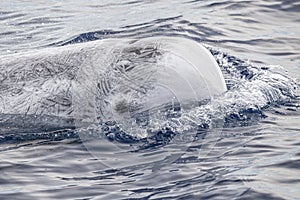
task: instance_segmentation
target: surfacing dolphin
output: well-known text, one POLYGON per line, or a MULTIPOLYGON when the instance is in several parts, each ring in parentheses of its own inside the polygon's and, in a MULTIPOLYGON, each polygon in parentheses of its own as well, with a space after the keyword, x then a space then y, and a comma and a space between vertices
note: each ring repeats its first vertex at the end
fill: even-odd
POLYGON ((134 126, 146 127, 150 120, 155 117, 162 118, 175 117, 178 110, 191 108, 202 104, 214 97, 226 91, 225 81, 219 68, 212 55, 202 46, 198 43, 189 39, 166 37, 151 37, 142 39, 108 39, 59 47, 54 47, 7 55, 0 57, 0 118, 0 131, 7 131, 43 129, 47 130, 71 126, 79 126, 84 123, 98 123, 113 121, 123 124, 123 128, 130 132, 134 126))

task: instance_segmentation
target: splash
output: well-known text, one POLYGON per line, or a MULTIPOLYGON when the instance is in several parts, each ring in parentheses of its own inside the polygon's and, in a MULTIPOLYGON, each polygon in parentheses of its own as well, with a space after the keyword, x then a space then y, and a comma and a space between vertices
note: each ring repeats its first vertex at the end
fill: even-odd
POLYGON ((173 110, 173 117, 163 118, 158 116, 151 119, 148 123, 146 127, 131 129, 131 132, 127 132, 122 129, 122 124, 112 123, 101 124, 101 132, 113 139, 121 141, 123 137, 126 142, 129 138, 133 139, 149 137, 156 137, 157 133, 165 135, 167 138, 179 133, 180 134, 191 132, 196 132, 202 128, 206 129, 227 127, 240 126, 247 126, 257 123, 261 118, 265 117, 263 110, 268 107, 288 102, 296 98, 297 82, 288 73, 283 67, 270 65, 266 66, 255 65, 238 58, 216 50, 211 47, 207 47, 214 57, 221 69, 227 85, 228 91, 196 106, 191 109, 181 109, 173 110))

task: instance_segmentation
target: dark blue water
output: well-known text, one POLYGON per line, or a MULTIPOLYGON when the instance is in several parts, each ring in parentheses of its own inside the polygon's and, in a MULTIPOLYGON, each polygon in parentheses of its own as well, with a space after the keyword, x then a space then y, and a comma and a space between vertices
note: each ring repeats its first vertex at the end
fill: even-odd
MULTIPOLYGON (((30 54, 58 46, 69 46, 90 41, 113 38, 145 38, 154 36, 183 37, 204 44, 214 56, 220 67, 225 78, 228 90, 223 96, 204 106, 196 107, 185 114, 186 118, 171 127, 176 128, 176 133, 167 128, 169 124, 161 122, 155 128, 155 134, 150 137, 141 139, 132 138, 130 134, 121 134, 113 124, 103 124, 83 129, 76 129, 67 122, 53 116, 22 116, 5 114, 4 98, 8 98, 5 82, 5 73, 0 73, 0 131, 0 199, 300 199, 300 110, 299 92, 300 64, 300 30, 298 25, 300 18, 300 5, 298 1, 220 1, 214 0, 202 1, 40 1, 34 2, 17 0, 0 2, 0 63, 5 63, 5 59, 18 61, 19 53, 30 54), (82 133, 91 135, 90 140, 82 139, 82 133), (104 131, 104 136, 99 138, 99 131, 108 130, 109 134, 104 131)), ((11 97, 11 103, 18 99, 11 97)), ((15 81, 11 87, 19 84, 15 81)))

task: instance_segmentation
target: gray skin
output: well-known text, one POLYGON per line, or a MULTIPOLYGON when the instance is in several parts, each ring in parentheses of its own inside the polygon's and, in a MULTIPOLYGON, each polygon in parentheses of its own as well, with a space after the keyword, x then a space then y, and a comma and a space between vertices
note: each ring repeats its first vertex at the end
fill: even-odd
POLYGON ((21 53, 1 57, 0 62, 1 71, 0 74, 0 103, 1 123, 0 121, 1 132, 10 132, 23 131, 27 132, 38 131, 47 131, 64 128, 74 128, 73 121, 70 115, 72 112, 70 88, 78 70, 78 66, 82 63, 86 56, 78 50, 71 52, 63 51, 56 54, 53 49, 49 49, 49 53, 45 50, 33 52, 21 53))
MULTIPOLYGON (((144 105, 145 101, 151 102, 158 100, 145 100, 145 96, 156 88, 156 83, 165 84, 171 83, 178 88, 174 82, 159 82, 160 78, 169 79, 164 76, 159 77, 166 61, 162 61, 165 54, 172 51, 173 46, 168 46, 168 43, 187 43, 187 45, 195 45, 185 39, 176 39, 155 38, 151 39, 141 40, 112 39, 60 47, 56 47, 2 56, 0 58, 0 132, 29 131, 46 131, 67 128, 74 128, 83 123, 95 123, 112 120, 134 115, 140 110, 151 109, 144 105)), ((212 89, 206 87, 214 84, 206 82, 212 78, 206 80, 199 83, 205 86, 195 87, 196 81, 190 83, 196 100, 210 99, 212 89)), ((213 95, 218 95, 226 90, 224 79, 217 70, 216 83, 222 86, 217 89, 213 89, 213 95)), ((188 101, 188 94, 183 94, 181 100, 188 101)), ((165 101, 168 97, 164 96, 159 103, 169 103, 165 101)), ((180 50, 175 50, 174 55, 178 55, 180 50)), ((200 79, 195 73, 195 80, 200 79)))
MULTIPOLYGON (((110 90, 105 71, 109 71, 107 66, 112 64, 103 59, 105 51, 108 55, 110 51, 114 51, 110 46, 116 43, 111 41, 103 45, 102 42, 80 44, 63 47, 56 47, 40 50, 4 56, 0 58, 0 117, 1 115, 0 126, 2 132, 13 132, 22 129, 21 131, 46 131, 65 128, 74 128, 74 107, 73 103, 74 93, 73 85, 82 85, 84 88, 84 83, 88 80, 97 86, 97 95, 102 96, 110 90)), ((108 56, 111 62, 116 62, 112 57, 108 56)), ((118 105, 116 109, 123 110, 118 105)), ((119 48, 115 47, 116 51, 119 48)))

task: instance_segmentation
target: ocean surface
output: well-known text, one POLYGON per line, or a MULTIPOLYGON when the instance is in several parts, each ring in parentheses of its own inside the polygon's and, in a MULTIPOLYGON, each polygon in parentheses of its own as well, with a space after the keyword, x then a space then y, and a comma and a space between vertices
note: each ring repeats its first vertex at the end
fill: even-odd
MULTIPOLYGON (((205 105, 195 107, 183 114, 176 122, 160 121, 151 125, 153 135, 143 138, 134 138, 132 133, 121 133, 115 124, 105 123, 83 129, 70 128, 58 129, 59 119, 43 116, 12 116, 2 110, 4 99, 8 97, 7 87, 16 87, 17 81, 7 86, 5 72, 0 72, 0 199, 300 199, 300 94, 299 90, 300 70, 300 2, 296 0, 210 0, 204 1, 196 0, 172 1, 164 0, 98 1, 68 0, 64 1, 50 0, 11 0, 0 2, 0 63, 5 63, 3 58, 18 61, 18 55, 35 53, 50 48, 76 45, 97 40, 113 38, 131 38, 138 39, 158 36, 184 38, 203 44, 212 54, 219 65, 225 78, 228 91, 205 105), (43 124, 50 124, 54 129, 50 131, 42 130, 43 124), (85 141, 83 135, 90 135, 91 139, 85 141)), ((15 91, 16 96, 11 98, 12 102, 18 98, 18 91, 15 91)), ((10 71, 3 65, 0 69, 10 71)))

